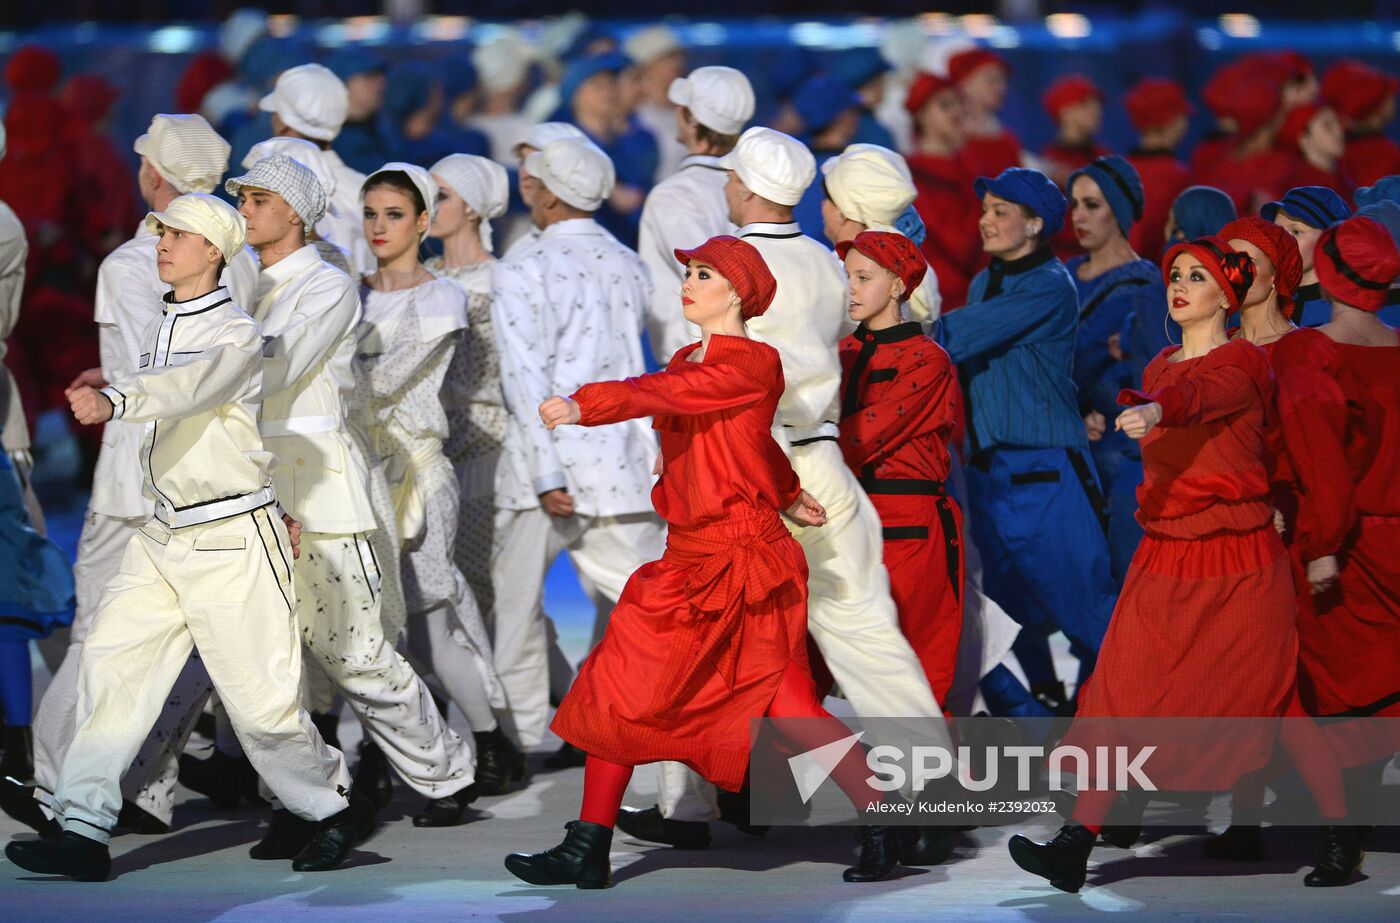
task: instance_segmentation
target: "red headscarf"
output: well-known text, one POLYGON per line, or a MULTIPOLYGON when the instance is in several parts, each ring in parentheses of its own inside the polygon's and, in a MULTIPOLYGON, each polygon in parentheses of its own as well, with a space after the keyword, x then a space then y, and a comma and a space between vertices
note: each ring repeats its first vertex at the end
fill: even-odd
POLYGON ((741 311, 744 321, 765 314, 776 293, 776 282, 759 251, 751 244, 730 235, 720 235, 710 239, 698 247, 688 250, 677 248, 673 253, 679 262, 686 265, 693 260, 711 266, 730 283, 741 301, 741 311))
POLYGON ((21 47, 14 52, 6 63, 4 71, 4 81, 15 93, 27 93, 50 94, 58 84, 62 70, 60 60, 52 50, 40 45, 29 44, 21 47))
POLYGON ((1244 296, 1252 285, 1255 277, 1254 267, 1248 256, 1232 249, 1224 238, 1216 236, 1207 236, 1172 246, 1164 256, 1162 267, 1164 281, 1170 286, 1170 270, 1177 257, 1184 253, 1190 253, 1200 260, 1202 265, 1213 277, 1226 297, 1229 314, 1238 311, 1244 296))
POLYGON ((1394 95, 1400 87, 1400 82, 1394 77, 1376 70, 1361 62, 1353 59, 1343 59, 1327 70, 1322 81, 1322 96, 1327 105, 1340 115, 1353 121, 1361 121, 1373 114, 1389 96, 1394 95))
POLYGON ((1391 284, 1400 276, 1400 255, 1393 239, 1384 226, 1368 217, 1355 216, 1326 230, 1317 242, 1314 259, 1320 285, 1325 293, 1345 304, 1371 312, 1377 311, 1385 304, 1391 284))
POLYGON ((893 232, 868 230, 860 233, 852 240, 839 242, 836 246, 837 255, 844 260, 851 249, 855 249, 901 279, 904 285, 904 294, 901 300, 906 301, 923 280, 927 270, 927 263, 919 247, 903 234, 893 232))
POLYGON ((1235 239, 1245 240, 1257 247, 1269 258, 1275 269, 1274 286, 1277 294, 1279 307, 1287 317, 1293 315, 1295 308, 1295 296, 1302 277, 1303 263, 1295 237, 1280 226, 1255 216, 1247 216, 1227 223, 1217 235, 1227 241, 1235 239))

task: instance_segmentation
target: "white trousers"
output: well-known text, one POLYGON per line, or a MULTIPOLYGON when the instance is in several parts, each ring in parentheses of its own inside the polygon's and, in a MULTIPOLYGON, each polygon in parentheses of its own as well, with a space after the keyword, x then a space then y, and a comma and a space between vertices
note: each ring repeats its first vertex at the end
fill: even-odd
POLYGON ((260 775, 287 809, 306 820, 319 821, 346 809, 350 778, 341 753, 325 744, 300 703, 301 649, 289 543, 284 525, 267 507, 221 521, 172 531, 152 520, 128 545, 119 571, 105 592, 86 636, 79 671, 76 731, 61 768, 53 800, 65 830, 106 842, 121 807, 120 780, 165 704, 169 691, 197 647, 244 749, 260 775))
POLYGON ((592 644, 600 639, 612 609, 633 572, 643 564, 659 559, 665 547, 665 527, 652 512, 616 517, 553 517, 540 508, 524 510, 497 510, 492 569, 495 605, 492 641, 496 670, 506 693, 507 709, 505 729, 523 748, 537 745, 543 740, 550 709, 550 629, 542 606, 546 573, 560 553, 567 551, 597 609, 592 644))
MULTIPOLYGON (((791 448, 791 462, 802 484, 826 509, 828 520, 824 526, 803 528, 784 520, 804 550, 809 570, 808 630, 840 690, 859 717, 931 719, 942 715, 916 654, 900 630, 883 558, 882 529, 878 513, 846 464, 836 442, 825 440, 791 448)), ((665 817, 680 820, 710 820, 718 817, 709 784, 682 767, 664 764, 659 777, 659 804, 665 817)), ((911 731, 911 736, 924 734, 932 723, 920 719, 911 731)), ((907 747, 913 741, 907 739, 889 742, 907 747)), ((947 744, 945 732, 932 742, 947 744)))

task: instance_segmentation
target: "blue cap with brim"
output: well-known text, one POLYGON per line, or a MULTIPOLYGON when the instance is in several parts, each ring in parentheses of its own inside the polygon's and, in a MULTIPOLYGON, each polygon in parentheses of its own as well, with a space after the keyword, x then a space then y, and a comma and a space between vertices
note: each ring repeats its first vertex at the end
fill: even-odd
MULTIPOLYGON (((1292 218, 1320 230, 1325 229, 1352 216, 1352 210, 1337 192, 1327 186, 1306 186, 1290 189, 1281 200, 1267 203, 1259 211, 1264 220, 1272 222, 1280 211, 1292 218)), ((1357 200, 1361 202, 1358 190, 1357 200)))
POLYGON ((982 198, 989 192, 1001 198, 1030 208, 1045 223, 1041 238, 1047 238, 1061 231, 1067 209, 1067 200, 1057 185, 1042 173, 1034 169, 1015 167, 1004 170, 997 178, 979 177, 973 185, 978 198, 982 198))
POLYGON ((818 76, 805 81, 792 96, 792 103, 808 134, 818 134, 828 127, 845 112, 861 105, 860 96, 847 84, 830 76, 818 76))
POLYGON ((560 99, 566 108, 570 105, 575 94, 581 85, 590 78, 601 73, 619 73, 629 65, 627 60, 621 53, 611 52, 606 54, 591 55, 575 59, 565 69, 559 84, 560 99))

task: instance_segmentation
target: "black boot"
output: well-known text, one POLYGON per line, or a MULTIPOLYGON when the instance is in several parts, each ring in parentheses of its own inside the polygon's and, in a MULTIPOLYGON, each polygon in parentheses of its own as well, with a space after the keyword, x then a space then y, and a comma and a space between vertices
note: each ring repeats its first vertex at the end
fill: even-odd
POLYGON ((1101 828, 1101 838, 1107 844, 1116 848, 1129 849, 1136 845, 1141 837, 1141 825, 1106 825, 1101 828))
POLYGON ((910 850, 917 837, 915 829, 908 827, 874 826, 862 826, 861 831, 861 848, 857 864, 843 871, 843 880, 847 882, 873 882, 887 877, 900 863, 900 857, 910 850))
POLYGON ((1022 835, 1013 835, 1008 844, 1010 855, 1020 868, 1046 879, 1057 889, 1076 894, 1085 883, 1088 859, 1097 836, 1084 827, 1076 824, 1063 826, 1051 840, 1045 843, 1037 843, 1022 835))
POLYGON ((170 825, 151 814, 132 801, 124 800, 123 804, 118 817, 117 826, 129 832, 141 835, 158 835, 169 833, 171 829, 170 825))
POLYGON ((1325 828, 1323 857, 1315 869, 1305 876, 1304 883, 1306 887, 1339 887, 1352 883, 1362 867, 1365 856, 1359 828, 1352 826, 1330 826, 1325 828))
POLYGON ((327 871, 340 865, 347 859, 354 847, 369 837, 376 825, 376 812, 373 804, 365 796, 351 792, 349 807, 319 823, 308 845, 295 858, 292 864, 293 871, 327 871))
POLYGON ((312 713, 310 717, 320 736, 328 745, 336 749, 342 749, 340 743, 338 735, 338 728, 340 717, 338 713, 312 713))
POLYGON ((1262 861, 1265 856, 1265 849, 1260 826, 1254 825, 1232 825, 1222 833, 1209 838, 1202 844, 1202 853, 1206 858, 1235 861, 1262 861))
POLYGON ((21 785, 6 778, 0 778, 0 807, 7 815, 31 828, 44 837, 51 838, 61 836, 62 830, 57 822, 45 816, 38 801, 34 797, 35 787, 21 785))
POLYGON ((543 761, 543 766, 549 769, 556 770, 581 767, 585 765, 587 753, 566 742, 553 754, 543 761))
POLYGON ((363 795, 371 801, 376 812, 381 811, 389 806, 393 798, 393 782, 389 764, 381 749, 367 738, 360 745, 358 751, 359 760, 354 777, 352 792, 363 795))
POLYGON ((494 796, 504 794, 509 790, 511 782, 524 780, 526 769, 525 756, 499 727, 490 731, 473 733, 477 759, 476 784, 479 794, 483 796, 494 796))
POLYGON ((696 850, 708 848, 712 839, 708 822, 670 820, 662 816, 659 806, 653 806, 645 809, 622 807, 619 812, 616 826, 629 836, 646 841, 668 845, 680 849, 696 850))
POLYGON ((909 866, 933 866, 941 864, 951 856, 953 850, 956 828, 945 826, 923 826, 915 828, 916 834, 912 844, 900 857, 900 863, 909 866))
POLYGON ((613 832, 612 828, 579 820, 566 823, 566 836, 560 844, 548 850, 534 854, 512 853, 504 859, 505 868, 519 878, 534 885, 559 885, 572 884, 581 889, 598 889, 611 887, 613 883, 610 866, 609 855, 613 832))
POLYGON ((108 847, 104 844, 65 830, 59 837, 22 841, 14 841, 6 845, 5 853, 10 862, 28 871, 41 874, 60 875, 86 882, 105 881, 110 877, 111 861, 108 847))
POLYGON ((718 791, 716 799, 722 821, 732 825, 741 832, 754 837, 765 837, 771 827, 767 825, 750 824, 749 790, 745 788, 738 792, 718 791))
POLYGON ((232 810, 238 806, 242 798, 241 764, 246 757, 230 757, 215 749, 209 758, 201 760, 189 754, 182 754, 179 759, 178 781, 185 787, 208 798, 220 810, 232 810))
POLYGON ((480 793, 477 784, 471 784, 452 794, 431 800, 423 811, 413 816, 412 820, 415 827, 425 828, 457 826, 463 823, 463 816, 470 804, 476 800, 480 793))
POLYGON ((276 809, 271 813, 268 827, 262 839, 248 850, 250 857, 256 860, 283 860, 295 858, 309 843, 316 832, 316 824, 301 818, 286 809, 276 809))
POLYGON ((26 726, 5 726, 3 735, 5 743, 3 758, 0 758, 0 777, 11 779, 23 785, 32 785, 34 780, 33 744, 32 727, 26 726))

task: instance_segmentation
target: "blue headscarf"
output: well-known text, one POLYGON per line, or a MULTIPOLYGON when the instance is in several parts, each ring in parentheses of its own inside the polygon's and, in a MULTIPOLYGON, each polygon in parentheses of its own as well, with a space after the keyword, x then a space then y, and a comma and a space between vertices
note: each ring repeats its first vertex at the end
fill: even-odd
POLYGON ((1096 183, 1113 213, 1116 221, 1125 236, 1129 234, 1131 228, 1142 216, 1144 201, 1144 192, 1139 174, 1130 162, 1118 155, 1108 155, 1097 159, 1070 175, 1066 189, 1072 192, 1074 182, 1080 176, 1086 176, 1096 183))

